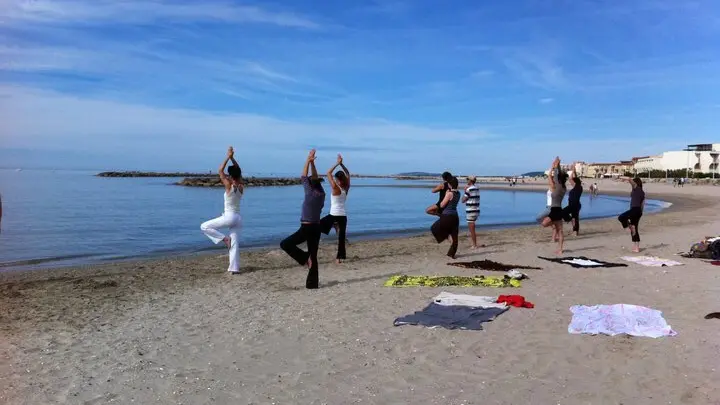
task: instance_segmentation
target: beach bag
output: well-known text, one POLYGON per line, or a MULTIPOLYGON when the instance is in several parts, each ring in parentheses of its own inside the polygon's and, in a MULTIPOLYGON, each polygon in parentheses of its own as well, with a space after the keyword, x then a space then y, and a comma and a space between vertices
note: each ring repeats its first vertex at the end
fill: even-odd
POLYGON ((694 258, 720 260, 720 240, 715 240, 711 242, 705 241, 693 244, 690 251, 690 256, 694 258))
POLYGON ((710 244, 709 249, 707 249, 711 251, 711 258, 714 260, 720 260, 720 240, 716 240, 710 244))

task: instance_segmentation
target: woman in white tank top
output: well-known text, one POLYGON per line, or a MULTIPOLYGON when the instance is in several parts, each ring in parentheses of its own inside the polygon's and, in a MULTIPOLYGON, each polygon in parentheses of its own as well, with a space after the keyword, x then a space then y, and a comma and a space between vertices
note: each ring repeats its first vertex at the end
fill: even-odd
POLYGON ((230 146, 226 157, 219 169, 219 175, 224 187, 224 213, 220 217, 204 222, 201 226, 201 230, 215 245, 223 241, 229 250, 229 264, 228 271, 233 274, 239 273, 240 261, 239 241, 238 240, 242 222, 242 218, 240 214, 240 204, 244 191, 244 185, 242 179, 242 172, 237 162, 234 157, 234 150, 230 146), (219 231, 220 228, 229 228, 229 233, 227 236, 219 231), (225 170, 229 161, 232 161, 232 165, 227 168, 229 174, 225 174, 225 170))
POLYGON ((339 153, 337 162, 326 174, 332 189, 330 214, 321 219, 321 231, 327 235, 331 229, 335 228, 338 236, 338 249, 336 259, 337 263, 342 263, 346 258, 346 235, 347 223, 346 202, 347 196, 350 186, 350 173, 343 163, 343 157, 339 153), (342 168, 333 175, 333 172, 338 166, 342 168))

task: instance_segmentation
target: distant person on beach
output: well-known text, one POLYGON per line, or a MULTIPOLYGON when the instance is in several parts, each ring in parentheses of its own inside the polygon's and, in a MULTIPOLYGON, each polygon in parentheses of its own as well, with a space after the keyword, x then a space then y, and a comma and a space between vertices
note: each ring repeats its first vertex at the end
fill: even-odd
POLYGON ((324 234, 328 235, 331 229, 335 228, 338 236, 338 249, 336 259, 338 264, 346 259, 346 239, 347 217, 345 205, 350 186, 350 173, 343 163, 343 157, 339 153, 336 164, 327 172, 327 179, 329 180, 331 188, 331 203, 330 214, 321 219, 321 229, 324 234), (333 174, 333 172, 338 166, 342 169, 333 174))
POLYGON ((619 215, 618 219, 624 229, 629 228, 633 244, 632 251, 636 253, 640 253, 639 221, 643 214, 645 203, 645 194, 641 179, 637 177, 633 178, 634 179, 625 178, 632 186, 630 206, 629 210, 619 215))
POLYGON ((319 275, 317 255, 321 233, 320 219, 326 195, 315 166, 316 152, 313 148, 307 158, 301 176, 304 192, 304 199, 301 212, 300 229, 282 241, 280 246, 285 252, 301 265, 306 265, 309 269, 306 281, 306 289, 319 289, 319 275), (298 245, 307 242, 308 252, 299 249, 298 245), (310 170, 312 175, 307 176, 310 170))
POLYGON ((228 271, 233 274, 239 273, 240 267, 239 235, 242 223, 242 218, 240 214, 240 204, 244 191, 244 187, 241 169, 234 157, 234 149, 230 147, 224 160, 218 171, 221 181, 225 189, 224 196, 224 212, 222 216, 208 221, 201 224, 201 230, 210 240, 216 244, 223 242, 229 250, 229 264, 228 271), (226 236, 217 230, 221 228, 228 228, 230 233, 226 236), (224 172, 229 161, 233 162, 231 166, 227 168, 227 174, 224 172))
POLYGON ((568 175, 560 168, 560 158, 556 157, 551 166, 549 178, 549 184, 551 192, 551 202, 550 211, 548 217, 543 220, 542 227, 553 227, 553 240, 558 242, 558 249, 555 254, 561 255, 563 251, 564 238, 563 231, 563 217, 562 202, 566 193, 566 183, 568 175))
POLYGON ((471 249, 477 249, 476 222, 480 214, 480 193, 479 189, 476 185, 477 180, 475 176, 469 176, 467 179, 467 184, 464 190, 465 194, 463 198, 463 202, 466 206, 466 218, 472 243, 471 249))
POLYGON ((580 202, 583 190, 581 179, 577 176, 576 172, 572 171, 571 179, 573 183, 573 187, 569 192, 568 205, 563 210, 563 214, 565 222, 572 222, 573 226, 573 232, 577 237, 579 234, 579 214, 582 206, 580 202))
POLYGON ((459 226, 459 218, 457 208, 460 198, 458 187, 459 183, 457 177, 451 177, 448 183, 450 187, 446 193, 444 199, 440 204, 442 211, 439 219, 431 226, 431 231, 437 242, 441 243, 451 237, 451 245, 448 251, 447 256, 455 259, 458 246, 459 226))
POLYGON ((432 193, 439 193, 439 198, 437 203, 431 206, 426 209, 426 213, 430 215, 440 216, 442 211, 441 203, 445 198, 446 193, 449 189, 449 180, 453 177, 451 173, 445 171, 442 175, 443 183, 433 188, 432 193))

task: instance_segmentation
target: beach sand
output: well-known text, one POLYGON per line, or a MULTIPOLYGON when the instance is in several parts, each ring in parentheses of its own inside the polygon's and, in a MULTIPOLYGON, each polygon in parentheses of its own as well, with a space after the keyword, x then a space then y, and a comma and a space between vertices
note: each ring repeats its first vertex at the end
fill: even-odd
MULTIPOLYGON (((640 224, 644 253, 681 261, 687 265, 657 269, 631 264, 626 268, 577 269, 536 258, 554 255, 549 230, 529 227, 480 233, 481 241, 488 246, 472 253, 463 234, 459 260, 485 259, 544 268, 526 271, 530 278, 518 289, 466 288, 383 288, 383 282, 393 274, 498 275, 447 266, 447 243, 437 246, 429 236, 352 243, 348 263, 335 265, 333 241, 322 242, 321 290, 304 290, 306 272, 277 249, 243 254, 243 275, 227 275, 225 255, 108 264, 80 268, 0 273, 0 404, 407 404, 720 404, 720 319, 703 320, 707 313, 720 311, 720 268, 698 260, 673 256, 707 235, 720 235, 720 186, 674 188, 663 184, 648 184, 648 198, 665 200, 675 204, 664 212, 645 216, 640 224), (440 291, 480 295, 521 294, 537 306, 533 309, 513 308, 479 331, 432 329, 415 326, 393 327, 394 318, 420 310, 440 291), (659 339, 578 335, 569 335, 570 305, 632 303, 660 310, 678 335, 659 339)), ((629 253, 630 237, 614 219, 583 221, 580 238, 567 237, 566 253, 615 262, 629 253)), ((629 185, 605 181, 600 191, 629 194, 629 185)), ((545 185, 518 185, 518 189, 544 189, 545 185)))

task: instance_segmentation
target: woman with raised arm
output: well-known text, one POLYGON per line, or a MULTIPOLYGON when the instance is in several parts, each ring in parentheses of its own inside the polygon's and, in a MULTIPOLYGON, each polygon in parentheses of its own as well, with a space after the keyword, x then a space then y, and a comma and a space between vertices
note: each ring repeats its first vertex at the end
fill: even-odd
POLYGON ((201 225, 202 232, 212 241, 217 244, 223 241, 229 250, 229 266, 228 271, 233 274, 239 273, 240 264, 239 235, 242 223, 242 218, 240 214, 240 204, 244 191, 244 187, 241 169, 234 157, 234 151, 232 147, 229 147, 227 156, 221 165, 218 171, 220 178, 225 190, 224 195, 224 212, 222 216, 205 222, 201 225), (217 229, 228 228, 230 233, 226 236, 217 229), (227 168, 227 174, 224 173, 229 161, 233 164, 227 168))
POLYGON ((437 242, 441 243, 451 237, 451 245, 446 255, 455 260, 458 246, 459 224, 459 216, 457 211, 457 207, 460 200, 460 194, 458 190, 458 179, 455 177, 451 177, 448 182, 449 188, 440 204, 441 213, 439 219, 431 226, 431 231, 437 242))
POLYGON ((560 158, 556 157, 552 164, 549 175, 549 184, 551 191, 551 202, 550 213, 542 222, 543 227, 553 226, 553 240, 557 240, 558 244, 558 249, 555 254, 561 255, 563 251, 564 238, 563 231, 563 215, 562 204, 566 191, 567 174, 560 168, 560 158))
POLYGON ((345 206, 350 186, 350 173, 344 164, 342 155, 338 154, 337 163, 327 171, 327 175, 331 188, 331 203, 330 214, 321 219, 321 231, 327 235, 333 227, 335 228, 338 236, 338 248, 336 260, 339 265, 346 257, 346 240, 347 218, 346 210, 345 206), (333 171, 339 167, 342 169, 333 174, 333 171))
POLYGON ((630 228, 631 237, 633 244, 632 251, 636 253, 640 253, 639 221, 643 214, 645 203, 645 194, 641 179, 637 177, 633 178, 624 178, 631 184, 632 188, 631 194, 630 209, 619 216, 618 219, 624 229, 630 228))
POLYGON ((281 248, 290 256, 301 265, 305 265, 309 268, 306 284, 307 289, 319 289, 319 276, 317 255, 321 231, 320 219, 322 210, 324 206, 325 192, 315 166, 316 152, 313 148, 307 158, 301 176, 304 192, 304 199, 301 212, 300 227, 296 232, 281 242, 281 248), (308 252, 305 252, 297 247, 307 241, 308 252), (312 175, 307 176, 310 170, 312 175))
MULTIPOLYGON (((577 175, 576 170, 572 170, 571 179, 573 183, 573 187, 569 192, 568 205, 563 210, 563 214, 565 222, 572 222, 573 226, 573 232, 575 236, 579 236, 579 214, 582 206, 580 201, 583 192, 582 181, 577 175)), ((573 163, 573 168, 575 168, 577 164, 573 163)))

